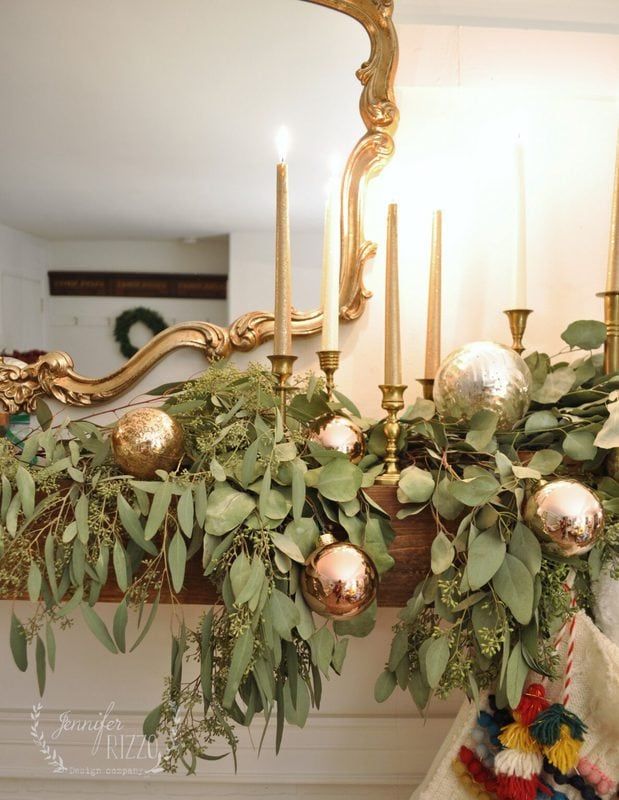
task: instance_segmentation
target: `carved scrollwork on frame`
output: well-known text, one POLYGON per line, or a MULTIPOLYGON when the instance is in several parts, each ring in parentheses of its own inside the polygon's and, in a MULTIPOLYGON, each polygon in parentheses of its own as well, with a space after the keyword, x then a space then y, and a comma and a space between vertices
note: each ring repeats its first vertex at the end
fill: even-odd
MULTIPOLYGON (((370 294, 363 284, 364 266, 375 255, 376 245, 366 240, 364 233, 364 203, 368 183, 386 164, 393 152, 393 135, 397 127, 399 115, 394 92, 394 81, 398 57, 398 42, 392 18, 394 0, 303 0, 335 10, 356 19, 365 28, 370 40, 370 55, 356 73, 363 87, 360 100, 360 113, 367 130, 349 156, 342 181, 340 316, 343 321, 352 321, 362 314, 370 294)), ((170 327, 156 336, 116 372, 101 378, 85 377, 75 372, 72 358, 64 352, 49 352, 32 365, 15 365, 0 358, 0 407, 11 413, 34 410, 39 397, 51 397, 67 405, 86 406, 122 395, 168 354, 179 348, 194 348, 203 352, 207 360, 228 356, 234 351, 249 351, 273 336, 273 312, 251 311, 240 317, 228 328, 204 322, 187 322, 170 327)), ((305 312, 294 310, 292 323, 293 335, 310 335, 320 332, 323 312, 319 309, 305 312)))

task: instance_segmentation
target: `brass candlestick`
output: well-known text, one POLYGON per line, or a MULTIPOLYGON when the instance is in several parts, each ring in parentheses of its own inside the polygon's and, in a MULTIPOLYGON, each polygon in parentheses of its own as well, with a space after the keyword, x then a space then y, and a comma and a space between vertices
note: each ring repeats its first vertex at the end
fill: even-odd
POLYGON ((421 384, 424 399, 433 401, 434 378, 421 378, 416 381, 421 384))
POLYGON ((335 373, 339 367, 340 357, 341 350, 322 350, 317 353, 319 360, 320 367, 326 378, 326 386, 327 396, 330 402, 333 398, 333 391, 335 386, 334 377, 335 373))
POLYGON ((598 293, 598 297, 604 298, 604 317, 607 328, 607 335, 604 350, 604 370, 607 375, 613 374, 619 371, 619 290, 598 293))
POLYGON ((283 354, 278 355, 272 355, 268 357, 272 365, 272 373, 277 377, 278 381, 277 387, 280 399, 280 409, 283 423, 286 424, 286 412, 287 400, 286 395, 290 388, 288 382, 293 373, 293 367, 297 357, 293 355, 283 354))
POLYGON ((407 387, 403 385, 381 385, 380 388, 383 395, 382 407, 387 413, 387 419, 384 425, 384 429, 386 440, 386 452, 384 460, 386 467, 385 472, 376 479, 376 483, 380 485, 397 485, 400 477, 398 452, 398 443, 401 427, 398 417, 398 413, 404 406, 403 394, 407 387))
POLYGON ((513 339, 512 348, 515 352, 521 355, 524 350, 523 342, 523 338, 526 328, 529 315, 534 312, 530 309, 511 309, 503 311, 507 316, 509 321, 510 331, 513 339))

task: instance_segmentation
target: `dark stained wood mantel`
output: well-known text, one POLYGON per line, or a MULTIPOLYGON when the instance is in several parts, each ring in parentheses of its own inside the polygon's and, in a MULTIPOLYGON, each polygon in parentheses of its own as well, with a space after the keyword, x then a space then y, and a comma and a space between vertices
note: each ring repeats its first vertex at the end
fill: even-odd
MULTIPOLYGON (((395 560, 395 565, 383 578, 379 589, 378 600, 380 607, 403 607, 411 596, 415 587, 426 575, 430 568, 430 554, 431 544, 436 532, 435 522, 430 512, 426 511, 400 521, 396 517, 397 512, 401 507, 397 500, 396 487, 376 486, 367 491, 374 501, 390 514, 396 535, 389 552, 395 560)), ((188 563, 185 582, 185 587, 178 597, 185 604, 209 605, 217 599, 211 583, 202 573, 201 558, 199 553, 188 563)), ((111 578, 101 594, 101 600, 115 602, 120 600, 121 594, 111 578)))

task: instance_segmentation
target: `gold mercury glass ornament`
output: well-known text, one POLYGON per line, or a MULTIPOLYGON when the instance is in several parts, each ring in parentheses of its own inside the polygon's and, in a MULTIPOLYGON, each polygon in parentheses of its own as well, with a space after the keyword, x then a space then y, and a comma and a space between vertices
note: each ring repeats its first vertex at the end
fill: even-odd
POLYGON ((532 377, 528 366, 522 358, 510 348, 500 344, 482 341, 468 344, 452 352, 442 363, 434 382, 434 398, 439 415, 467 422, 480 410, 489 410, 498 414, 498 430, 509 429, 526 414, 531 401, 532 377))
POLYGON ((154 477, 158 469, 170 471, 176 468, 184 453, 183 430, 177 421, 164 411, 156 408, 138 408, 128 412, 116 423, 111 438, 113 455, 119 467, 128 474, 143 479, 154 477))
POLYGON ((547 483, 530 496, 525 506, 524 515, 525 521, 538 537, 553 553, 567 557, 583 555, 593 547, 604 527, 604 514, 601 503, 592 491, 581 483, 572 479, 559 479, 547 483))
POLYGON ((305 568, 301 574, 300 584, 303 596, 310 609, 321 616, 342 619, 355 617, 369 607, 376 597, 378 585, 378 574, 374 563, 364 551, 349 542, 337 542, 331 534, 321 535, 321 544, 307 559, 305 568))

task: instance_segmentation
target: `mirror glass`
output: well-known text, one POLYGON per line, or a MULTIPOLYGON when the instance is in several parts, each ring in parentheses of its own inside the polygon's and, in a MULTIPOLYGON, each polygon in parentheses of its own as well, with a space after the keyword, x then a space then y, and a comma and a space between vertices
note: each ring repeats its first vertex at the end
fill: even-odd
MULTIPOLYGON (((318 307, 326 185, 338 159, 341 168, 364 129, 358 110, 361 87, 354 73, 369 54, 368 36, 356 21, 329 8, 298 0, 114 0, 2 0, 0 14, 0 352, 33 358, 32 351, 63 350, 72 355, 79 373, 101 376, 126 363, 114 338, 114 322, 122 312, 141 307, 157 312, 167 324, 197 319, 225 325, 250 310, 272 308, 275 197, 276 131, 284 124, 290 129, 289 169, 295 307, 304 310, 318 307)), ((138 322, 130 331, 131 342, 139 347, 150 338, 150 330, 138 322)))

